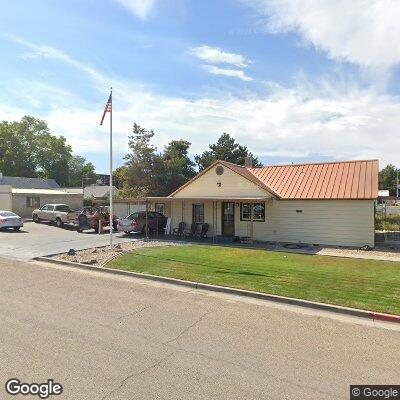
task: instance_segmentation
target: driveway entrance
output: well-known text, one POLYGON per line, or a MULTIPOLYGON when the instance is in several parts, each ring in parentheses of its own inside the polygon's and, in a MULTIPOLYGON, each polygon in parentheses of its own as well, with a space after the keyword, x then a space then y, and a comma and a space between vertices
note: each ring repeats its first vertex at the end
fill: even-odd
MULTIPOLYGON (((28 260, 38 256, 42 256, 67 251, 72 248, 78 250, 98 246, 103 246, 109 244, 109 230, 105 229, 105 233, 99 235, 91 231, 86 231, 79 233, 72 227, 57 228, 55 225, 44 223, 37 224, 32 222, 25 222, 23 227, 19 232, 9 231, 0 231, 0 257, 28 260)), ((115 233, 115 243, 130 241, 134 240, 134 237, 130 237, 122 233, 115 233)))

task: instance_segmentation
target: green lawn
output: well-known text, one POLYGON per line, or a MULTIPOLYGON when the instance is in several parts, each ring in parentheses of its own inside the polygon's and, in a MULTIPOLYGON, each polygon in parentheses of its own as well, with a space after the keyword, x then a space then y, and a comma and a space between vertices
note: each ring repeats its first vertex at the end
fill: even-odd
POLYGON ((305 255, 258 250, 200 245, 170 247, 144 248, 134 253, 123 255, 109 263, 106 267, 170 277, 186 280, 232 287, 315 301, 390 313, 400 315, 400 263, 380 261, 305 255))

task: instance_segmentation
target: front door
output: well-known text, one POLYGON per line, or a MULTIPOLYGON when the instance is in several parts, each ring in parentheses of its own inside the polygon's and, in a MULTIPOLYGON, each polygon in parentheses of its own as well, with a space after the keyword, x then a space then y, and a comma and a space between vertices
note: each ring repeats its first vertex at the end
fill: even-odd
POLYGON ((222 205, 222 234, 226 236, 234 236, 235 234, 235 224, 234 220, 235 208, 235 203, 233 202, 223 202, 222 205))

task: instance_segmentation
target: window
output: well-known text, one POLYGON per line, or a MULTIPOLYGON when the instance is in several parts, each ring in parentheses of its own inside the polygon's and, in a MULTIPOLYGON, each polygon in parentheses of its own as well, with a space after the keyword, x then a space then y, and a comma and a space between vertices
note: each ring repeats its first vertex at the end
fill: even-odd
POLYGON ((156 203, 155 206, 155 211, 163 215, 165 215, 165 204, 163 203, 156 203))
POLYGON ((216 171, 215 169, 217 175, 222 175, 224 172, 224 168, 220 165, 216 167, 216 171))
POLYGON ((27 197, 26 200, 26 206, 29 208, 36 208, 40 206, 40 197, 27 197))
POLYGON ((65 212, 69 212, 71 211, 69 206, 67 205, 57 205, 55 208, 56 211, 65 212))
MULTIPOLYGON (((256 221, 265 221, 265 203, 254 203, 253 212, 253 220, 256 221)), ((241 220, 243 221, 247 221, 251 220, 251 203, 241 203, 241 220)))
POLYGON ((193 222, 196 223, 204 223, 204 204, 193 204, 193 214, 192 212, 193 218, 193 222))

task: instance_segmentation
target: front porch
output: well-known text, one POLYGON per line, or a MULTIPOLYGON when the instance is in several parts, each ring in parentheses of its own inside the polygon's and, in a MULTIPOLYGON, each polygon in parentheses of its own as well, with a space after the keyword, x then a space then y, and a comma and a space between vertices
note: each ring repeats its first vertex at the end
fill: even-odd
POLYGON ((155 211, 163 213, 168 219, 167 227, 165 233, 167 237, 170 235, 186 238, 199 239, 213 243, 238 242, 252 243, 255 239, 255 226, 259 223, 265 224, 266 203, 272 203, 272 199, 263 197, 209 198, 211 197, 183 198, 157 197, 150 197, 146 199, 146 209, 149 211, 155 211))

